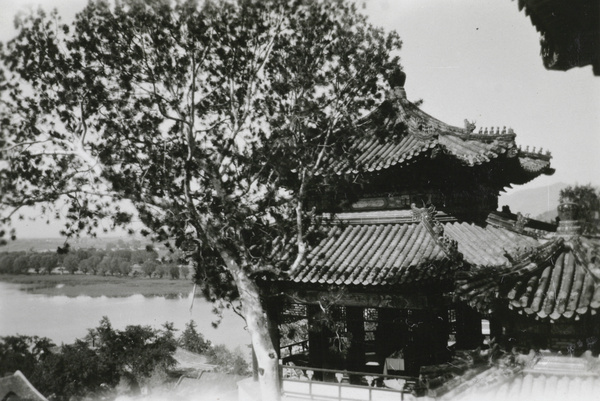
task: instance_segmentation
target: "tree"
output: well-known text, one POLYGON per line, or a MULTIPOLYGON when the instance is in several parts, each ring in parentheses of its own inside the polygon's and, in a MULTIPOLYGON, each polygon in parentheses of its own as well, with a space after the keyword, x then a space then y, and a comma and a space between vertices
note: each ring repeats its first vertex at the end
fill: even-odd
POLYGON ((54 253, 45 253, 44 252, 43 257, 41 264, 45 273, 50 274, 54 268, 58 266, 59 260, 58 256, 54 253))
POLYGON ((190 320, 186 325, 178 341, 180 346, 184 349, 193 352, 197 353, 202 354, 209 350, 211 346, 210 341, 206 340, 203 335, 196 330, 196 324, 194 320, 190 320))
POLYGON ((316 216, 310 198, 316 194, 332 201, 345 179, 331 166, 340 162, 354 163, 355 154, 350 145, 373 127, 365 125, 364 116, 381 104, 387 105, 369 117, 389 121, 393 110, 386 98, 402 75, 396 51, 401 46, 397 35, 372 27, 352 4, 341 1, 298 0, 183 2, 124 0, 113 6, 103 1, 91 1, 71 26, 61 25, 56 14, 41 11, 17 20, 18 36, 8 43, 1 56, 4 78, 0 78, 3 163, 0 167, 0 203, 6 219, 28 204, 43 203, 48 210, 64 201, 69 205, 64 235, 93 234, 102 218, 111 217, 114 227, 131 223, 131 206, 156 240, 184 250, 208 299, 232 302, 245 319, 257 358, 263 400, 279 399, 277 351, 271 338, 258 282, 302 263, 315 235, 316 216))
POLYGON ((79 256, 73 253, 72 253, 70 254, 69 254, 64 258, 63 263, 64 267, 70 272, 68 273, 74 274, 78 269, 80 262, 79 256))
POLYGON ((567 202, 573 202, 578 204, 579 208, 579 217, 582 222, 582 233, 591 235, 600 234, 600 191, 598 188, 594 188, 590 183, 586 185, 580 185, 568 186, 560 191, 559 200, 560 203, 567 202))
POLYGON ((172 280, 181 278, 180 277, 180 272, 179 267, 175 264, 171 263, 167 265, 167 266, 169 270, 169 275, 172 280))
POLYGON ((180 268, 180 274, 184 279, 188 278, 190 271, 187 265, 181 265, 180 268))
POLYGON ((53 394, 59 399, 63 400, 78 399, 91 396, 100 391, 105 380, 112 375, 110 367, 103 364, 95 351, 85 342, 77 339, 74 344, 62 345, 60 352, 49 355, 38 364, 30 378, 32 382, 38 389, 46 394, 53 394))
POLYGON ((12 374, 17 370, 22 371, 26 376, 30 377, 33 373, 36 367, 44 358, 50 354, 49 349, 55 345, 51 340, 45 337, 16 335, 12 336, 0 337, 0 376, 4 376, 8 374, 12 374))
POLYGON ((157 260, 149 259, 144 262, 142 266, 142 270, 147 277, 151 277, 153 273, 157 270, 158 264, 156 261, 157 260))
POLYGON ((174 339, 172 325, 165 324, 164 330, 155 330, 148 326, 132 325, 128 326, 123 330, 114 330, 105 316, 95 330, 97 334, 99 346, 97 352, 104 365, 112 367, 116 375, 111 382, 116 383, 120 377, 127 379, 132 387, 136 389, 155 372, 157 367, 164 370, 174 365, 175 361, 172 356, 176 348, 176 340, 174 339))
POLYGON ((13 263, 12 272, 15 274, 22 274, 27 272, 29 264, 29 259, 30 259, 29 255, 25 254, 23 254, 14 259, 13 263))
POLYGON ((26 375, 29 373, 33 372, 36 361, 34 356, 30 349, 31 347, 31 338, 26 336, 8 336, 0 338, 0 375, 4 376, 5 375, 14 373, 16 370, 20 370, 26 375))
POLYGON ((247 375, 249 372, 249 364, 243 356, 239 348, 234 351, 229 350, 225 345, 216 345, 208 349, 207 353, 208 359, 208 363, 217 365, 219 371, 231 374, 240 375, 247 375))

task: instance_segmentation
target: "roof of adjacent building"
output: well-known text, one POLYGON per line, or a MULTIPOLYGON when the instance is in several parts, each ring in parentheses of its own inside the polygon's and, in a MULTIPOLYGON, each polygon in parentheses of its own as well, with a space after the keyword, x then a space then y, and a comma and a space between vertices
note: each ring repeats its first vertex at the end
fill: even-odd
POLYGON ((522 174, 527 176, 529 180, 541 174, 551 174, 555 171, 550 166, 551 153, 541 150, 520 149, 515 142, 516 133, 505 127, 480 128, 476 133, 476 126, 465 120, 465 127, 461 128, 447 124, 431 116, 406 99, 403 88, 396 88, 396 93, 386 104, 386 109, 392 107, 395 111, 381 119, 379 108, 365 118, 363 125, 375 131, 396 132, 401 131, 397 138, 384 140, 377 134, 362 137, 354 145, 356 155, 353 163, 343 160, 333 161, 329 167, 338 174, 349 174, 363 172, 375 172, 409 164, 421 157, 434 157, 442 153, 466 166, 474 166, 484 164, 496 159, 515 160, 522 174))
POLYGON ((487 309, 495 299, 505 299, 508 303, 508 307, 521 313, 539 318, 553 320, 576 317, 600 308, 600 268, 596 256, 600 250, 600 241, 582 236, 563 237, 557 236, 543 244, 525 251, 525 256, 508 269, 484 269, 461 273, 457 282, 457 291, 460 297, 482 311, 487 309))
POLYGON ((176 364, 173 369, 178 370, 208 371, 214 371, 217 366, 208 363, 208 359, 206 356, 195 353, 184 349, 180 347, 177 347, 173 355, 176 362, 176 364))
POLYGON ((589 400, 596 399, 600 391, 600 361, 588 354, 577 357, 549 354, 536 355, 527 365, 518 369, 509 369, 499 366, 493 366, 467 381, 462 383, 444 395, 441 399, 459 401, 482 400, 490 401, 499 400, 589 400))
POLYGON ((305 263, 289 273, 289 279, 294 282, 345 285, 367 285, 372 286, 410 283, 451 278, 458 266, 451 262, 446 245, 447 241, 455 241, 459 252, 463 255, 465 261, 471 265, 481 265, 506 266, 510 265, 510 252, 516 252, 522 248, 538 246, 538 240, 528 235, 518 233, 508 229, 491 225, 483 226, 457 221, 450 216, 442 214, 439 220, 443 231, 438 238, 429 231, 425 225, 414 219, 410 210, 398 210, 394 211, 360 212, 338 214, 338 224, 332 224, 325 228, 324 238, 312 249, 305 263))
POLYGON ((568 70, 574 67, 580 67, 592 64, 594 75, 600 75, 600 2, 587 0, 518 0, 519 10, 523 10, 530 18, 532 23, 541 34, 542 59, 546 68, 552 70, 568 70))
POLYGON ((0 378, 0 400, 16 399, 20 400, 41 401, 48 401, 28 380, 23 373, 18 370, 13 374, 0 378))

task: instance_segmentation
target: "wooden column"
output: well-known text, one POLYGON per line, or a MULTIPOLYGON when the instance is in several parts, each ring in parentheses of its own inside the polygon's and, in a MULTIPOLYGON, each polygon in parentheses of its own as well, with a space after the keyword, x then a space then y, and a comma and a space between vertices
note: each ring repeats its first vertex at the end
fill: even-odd
POLYGON ((459 349, 474 349, 481 345, 483 340, 482 334, 481 315, 466 304, 458 304, 456 310, 457 314, 456 331, 456 341, 457 339, 456 348, 459 349))
POLYGON ((494 316, 490 316, 489 320, 490 324, 490 340, 494 339, 495 342, 498 343, 502 342, 503 338, 503 328, 500 319, 494 316))
POLYGON ((346 307, 346 322, 348 330, 351 336, 351 341, 347 356, 347 370, 360 372, 364 371, 365 359, 365 345, 364 314, 364 308, 358 307, 346 307))
POLYGON ((376 346, 376 351, 378 359, 382 367, 385 358, 394 352, 405 347, 407 342, 407 328, 405 322, 404 311, 397 309, 383 308, 378 310, 378 324, 375 338, 376 346))
POLYGON ((307 305, 308 332, 309 362, 310 366, 316 368, 323 368, 323 357, 327 348, 327 339, 323 332, 321 325, 316 321, 315 316, 319 314, 321 311, 318 305, 307 305))

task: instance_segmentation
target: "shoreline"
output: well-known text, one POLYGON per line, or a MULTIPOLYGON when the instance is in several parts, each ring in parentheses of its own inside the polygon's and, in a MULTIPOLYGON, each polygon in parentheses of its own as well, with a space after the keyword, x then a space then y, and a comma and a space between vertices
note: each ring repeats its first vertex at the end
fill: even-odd
POLYGON ((189 296, 193 288, 193 282, 188 279, 179 279, 175 280, 167 279, 129 277, 101 276, 74 274, 54 275, 0 275, 0 281, 5 283, 16 284, 20 285, 20 290, 28 293, 52 296, 65 296, 69 297, 88 296, 94 298, 103 296, 113 298, 127 297, 135 295, 140 295, 147 297, 181 298, 189 296))

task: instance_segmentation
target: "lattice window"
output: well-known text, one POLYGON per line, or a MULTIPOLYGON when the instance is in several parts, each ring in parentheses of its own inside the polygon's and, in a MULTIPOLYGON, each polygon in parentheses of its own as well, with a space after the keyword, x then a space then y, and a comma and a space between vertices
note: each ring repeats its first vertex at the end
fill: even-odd
POLYGON ((286 305, 285 304, 284 309, 282 314, 289 316, 293 316, 306 317, 307 313, 307 309, 306 305, 302 304, 294 303, 290 303, 286 305))
POLYGON ((448 345, 450 346, 455 344, 456 342, 457 318, 457 313, 456 309, 452 308, 448 310, 448 326, 449 332, 448 345))
POLYGON ((379 316, 378 309, 374 308, 365 308, 363 313, 364 321, 365 342, 368 344, 370 343, 374 343, 375 339, 375 332, 377 331, 379 316))

